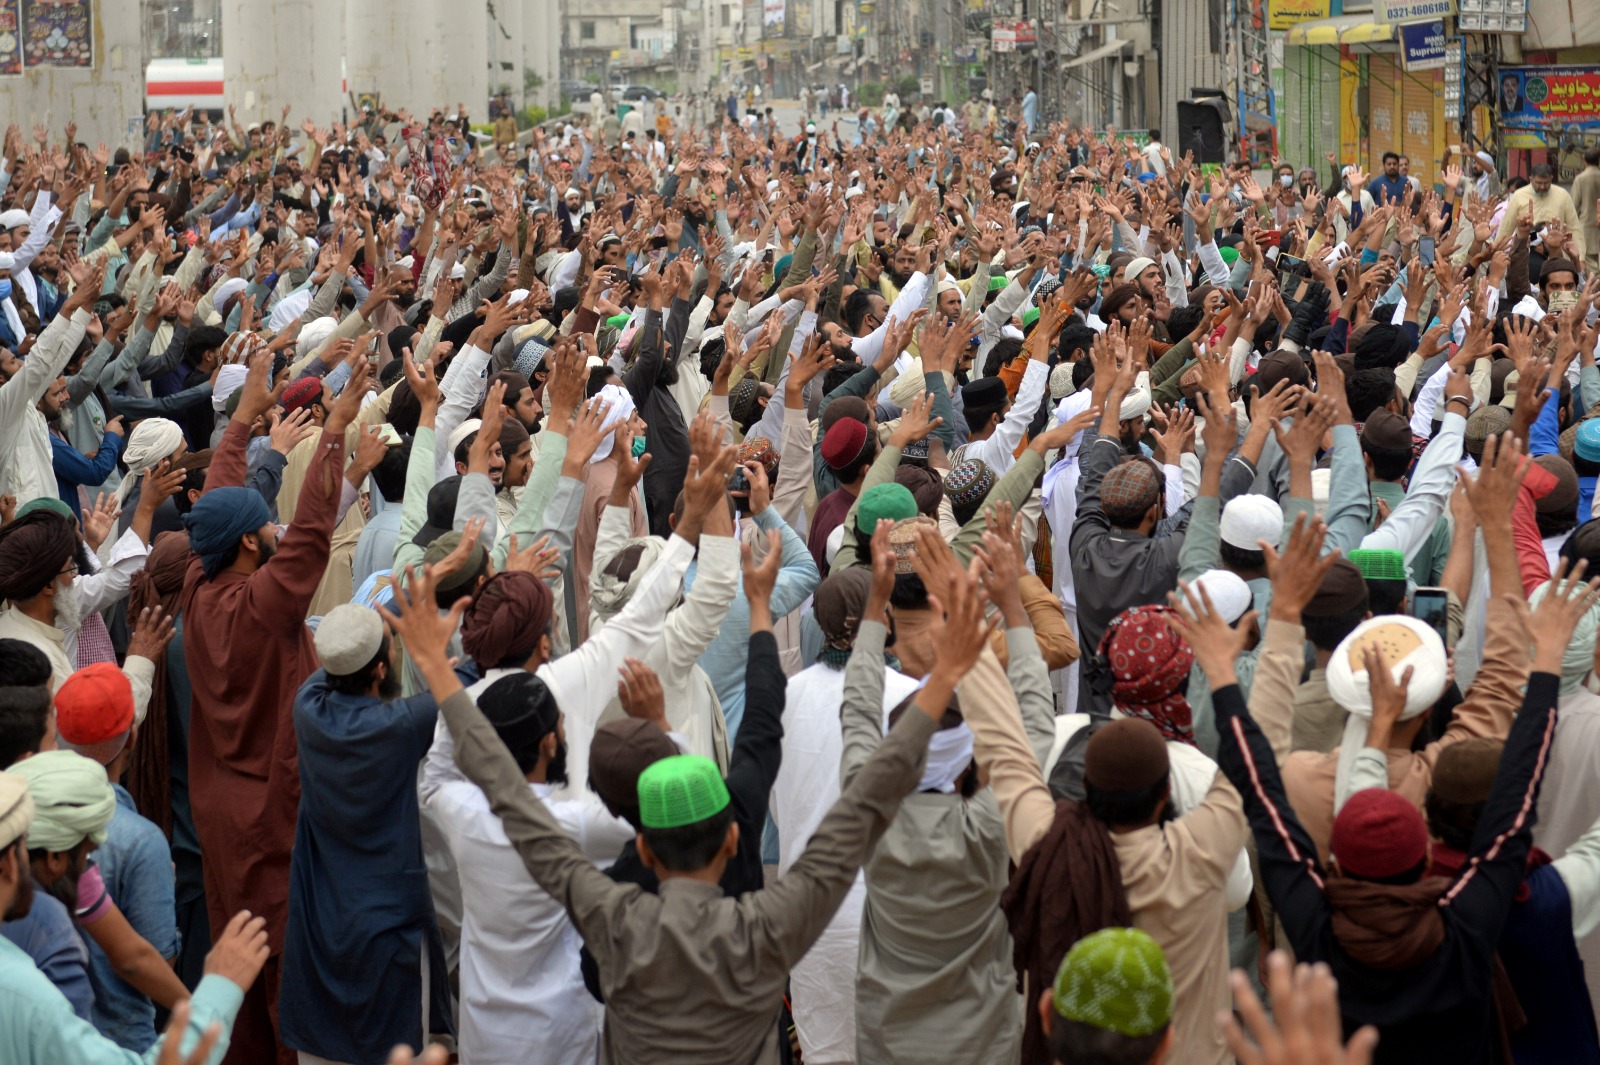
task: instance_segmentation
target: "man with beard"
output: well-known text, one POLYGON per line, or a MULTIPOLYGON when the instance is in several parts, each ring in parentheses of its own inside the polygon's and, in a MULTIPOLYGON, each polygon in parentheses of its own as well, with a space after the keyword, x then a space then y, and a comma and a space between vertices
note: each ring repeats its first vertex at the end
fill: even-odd
POLYGON ((402 698, 394 645, 377 613, 365 607, 343 603, 324 617, 313 639, 323 667, 300 686, 293 712, 301 785, 297 832, 290 873, 289 914, 283 959, 284 975, 279 1009, 283 1043, 322 1061, 359 1062, 382 1060, 398 1042, 420 1049, 429 1033, 451 1031, 448 980, 422 852, 416 772, 431 743, 438 712, 431 694, 402 698))
POLYGON ((241 1008, 234 1058, 239 1064, 281 1061, 275 1018, 288 901, 290 861, 299 796, 296 743, 288 716, 301 682, 319 667, 306 617, 329 558, 344 466, 346 431, 358 412, 367 372, 364 359, 331 409, 304 478, 293 523, 280 539, 261 495, 243 486, 250 425, 273 405, 267 352, 254 356, 235 414, 213 456, 205 491, 184 518, 194 554, 183 590, 184 648, 191 678, 190 787, 197 834, 204 852, 207 905, 215 935, 221 936, 224 917, 243 908, 265 918, 271 952, 262 979, 241 1008), (238 656, 248 654, 252 668, 237 669, 238 656))
POLYGON ((671 390, 678 378, 677 352, 686 330, 691 305, 679 293, 687 287, 688 269, 680 260, 673 261, 664 275, 653 273, 640 277, 647 303, 636 338, 637 358, 622 374, 623 382, 646 425, 646 448, 653 460, 644 475, 644 492, 651 535, 664 537, 672 535, 669 517, 688 468, 689 440, 683 413, 671 390), (671 308, 664 330, 661 318, 664 302, 670 298, 671 308))
MULTIPOLYGON (((0 936, 0 1060, 19 1065, 123 1063, 133 1056, 102 1036, 85 1020, 74 1015, 71 1005, 19 948, 0 936)), ((261 919, 238 914, 207 960, 206 975, 189 999, 175 1010, 167 1039, 187 1039, 191 1049, 187 1055, 163 1055, 163 1060, 193 1065, 217 1065, 228 1046, 228 1035, 243 991, 252 984, 267 954, 261 919), (217 1030, 203 1037, 207 1028, 217 1030)), ((28 916, 36 898, 27 845, 36 810, 27 778, 16 772, 0 772, 0 916, 11 922, 28 916)), ((153 1061, 159 1051, 152 1049, 145 1057, 153 1061)))

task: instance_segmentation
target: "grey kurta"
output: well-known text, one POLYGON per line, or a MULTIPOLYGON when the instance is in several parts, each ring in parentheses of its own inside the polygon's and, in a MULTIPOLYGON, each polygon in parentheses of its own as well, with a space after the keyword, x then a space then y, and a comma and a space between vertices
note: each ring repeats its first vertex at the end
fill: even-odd
MULTIPOLYGON (((985 787, 971 798, 925 791, 909 796, 866 864, 867 898, 863 910, 859 969, 856 982, 856 1065, 891 1065, 908 1062, 957 1061, 974 1065, 1014 1065, 1020 1052, 1023 1003, 1017 989, 1012 940, 998 902, 1010 878, 1003 823, 993 793, 985 787)), ((886 630, 880 622, 862 621, 846 673, 841 781, 847 788, 882 740, 883 653, 886 630)), ((1036 747, 1048 751, 1052 735, 1050 682, 1032 630, 1025 626, 1007 632, 1013 682, 1029 705, 1024 716, 1036 747)), ((963 698, 1012 699, 1012 691, 989 652, 959 688, 963 698)))
POLYGON ((868 854, 918 780, 934 722, 923 712, 907 713, 822 821, 800 859, 772 887, 731 900, 717 886, 677 876, 662 882, 659 896, 610 880, 573 843, 529 788, 500 739, 467 694, 460 691, 441 706, 463 773, 481 787, 532 877, 565 906, 597 963, 606 1004, 602 1059, 614 1065, 667 1065, 714 1061, 731 1065, 775 1065, 779 1060, 777 1019, 788 972, 828 923, 868 854))

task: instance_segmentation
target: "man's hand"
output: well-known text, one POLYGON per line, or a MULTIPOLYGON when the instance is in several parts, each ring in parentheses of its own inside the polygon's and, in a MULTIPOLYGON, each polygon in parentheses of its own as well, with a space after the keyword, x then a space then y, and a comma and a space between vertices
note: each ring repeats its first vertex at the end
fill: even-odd
POLYGON ((916 700, 918 707, 935 720, 941 719, 948 706, 948 692, 965 677, 980 656, 997 624, 984 618, 985 596, 980 585, 981 560, 975 558, 966 570, 961 567, 933 523, 923 523, 915 529, 916 558, 920 573, 943 575, 927 584, 929 604, 935 617, 943 617, 932 625, 932 644, 941 650, 925 692, 931 689, 932 701, 916 700))
POLYGON ((504 403, 505 381, 498 381, 490 385, 483 403, 481 423, 469 448, 468 468, 470 472, 489 473, 494 450, 499 447, 499 438, 507 413, 504 403))
POLYGON ((367 426, 358 431, 353 455, 345 473, 346 480, 359 489, 365 479, 383 459, 387 451, 381 426, 367 426))
POLYGON ((542 581, 550 582, 560 575, 558 563, 560 552, 558 548, 548 546, 549 536, 540 537, 525 549, 519 549, 517 536, 513 534, 509 538, 507 560, 501 572, 524 572, 532 574, 542 581))
POLYGON ((141 657, 158 663, 175 635, 174 617, 166 614, 162 606, 156 605, 142 609, 131 630, 127 650, 128 657, 141 657))
POLYGON ((750 632, 770 630, 772 625, 770 609, 771 597, 782 562, 782 539, 780 530, 773 529, 766 532, 766 552, 760 564, 755 563, 751 544, 740 544, 744 593, 750 605, 750 632))
MULTIPOLYGON (((121 511, 115 492, 109 492, 100 496, 91 507, 83 511, 81 525, 84 539, 92 552, 97 552, 114 528, 121 511)), ((5 516, 5 521, 9 522, 14 515, 15 507, 14 497, 7 496, 11 501, 11 513, 5 516)))
POLYGON ((1295 520, 1286 545, 1280 554, 1275 544, 1261 542, 1273 593, 1270 617, 1299 625, 1304 606, 1317 594, 1326 571, 1340 558, 1339 551, 1321 554, 1327 527, 1321 518, 1309 518, 1302 512, 1295 520))
POLYGON ((1021 520, 1014 516, 1014 509, 1009 501, 1001 501, 985 513, 986 526, 981 545, 974 548, 975 556, 984 563, 980 577, 991 602, 997 606, 1006 628, 1031 626, 1022 598, 1020 583, 1025 573, 1021 543, 1021 520))
POLYGON ((1165 465, 1179 465, 1184 452, 1191 447, 1195 421, 1194 412, 1185 407, 1178 407, 1161 416, 1165 423, 1165 432, 1151 429, 1151 435, 1156 441, 1161 462, 1165 465))
POLYGON ((231 421, 250 427, 277 403, 283 387, 271 387, 271 373, 272 353, 264 348, 255 352, 249 357, 247 376, 239 391, 240 398, 231 421))
POLYGON ((903 449, 909 443, 924 439, 935 429, 942 425, 943 417, 931 416, 933 401, 933 393, 925 393, 912 401, 910 405, 902 411, 901 419, 890 439, 890 445, 903 449))
POLYGON ((759 462, 751 461, 741 464, 749 485, 747 496, 750 513, 753 517, 763 512, 771 505, 772 497, 771 487, 765 467, 759 462))
POLYGON ((205 975, 217 975, 229 980, 242 990, 248 991, 270 955, 264 918, 252 916, 249 911, 241 911, 232 917, 206 957, 204 967, 205 975))
POLYGON ((1216 611, 1205 589, 1180 581, 1180 592, 1169 593, 1169 601, 1174 613, 1166 616, 1166 623, 1189 644, 1195 655, 1195 661, 1205 672, 1213 691, 1237 683, 1234 661, 1245 649, 1252 632, 1251 622, 1257 614, 1251 609, 1233 626, 1216 611))
POLYGON ((831 346, 822 338, 820 333, 813 333, 804 350, 798 355, 792 357, 785 387, 785 404, 788 409, 801 410, 805 408, 804 388, 814 379, 825 372, 837 363, 837 359, 833 356, 831 346))
POLYGON ((897 557, 888 535, 896 522, 889 519, 878 519, 870 543, 872 575, 873 580, 862 616, 862 620, 875 620, 887 625, 890 599, 895 582, 897 557))
MULTIPOLYGON (((1562 559, 1551 575, 1551 587, 1537 605, 1527 612, 1525 623, 1529 637, 1535 646, 1532 671, 1561 675, 1563 657, 1578 621, 1600 601, 1600 579, 1583 582, 1588 560, 1581 559, 1568 570, 1568 560, 1562 559)), ((1514 602, 1519 612, 1527 608, 1519 596, 1514 602)))
POLYGON ((1491 535, 1497 532, 1509 534, 1513 505, 1531 462, 1523 453, 1522 443, 1508 432, 1487 438, 1476 475, 1460 468, 1461 481, 1484 532, 1491 535))
POLYGON ((299 443, 316 435, 320 429, 310 421, 311 411, 309 407, 303 407, 281 418, 275 411, 268 413, 270 449, 286 457, 299 443))
POLYGON ((1386 664, 1382 651, 1375 645, 1369 645, 1363 651, 1363 665, 1366 672, 1373 706, 1366 746, 1381 751, 1388 750, 1393 727, 1399 722, 1406 705, 1408 691, 1415 667, 1407 666, 1398 682, 1394 679, 1391 667, 1386 664))
POLYGON ((1291 972, 1291 964, 1286 953, 1275 950, 1268 958, 1268 983, 1274 1016, 1268 1017, 1244 972, 1236 969, 1231 976, 1237 1010, 1254 1041, 1247 1037, 1232 1013, 1220 1012, 1216 1020, 1240 1065, 1370 1065, 1379 1034, 1374 1026, 1362 1027, 1344 1044, 1336 982, 1326 966, 1303 964, 1291 972))
POLYGON ((671 727, 666 715, 664 692, 659 677, 653 669, 640 659, 628 657, 619 669, 618 698, 624 713, 629 717, 654 723, 663 732, 671 732, 671 727))
POLYGON ((370 362, 361 358, 355 364, 343 389, 335 400, 324 422, 324 431, 341 435, 355 420, 359 414, 371 376, 370 362))

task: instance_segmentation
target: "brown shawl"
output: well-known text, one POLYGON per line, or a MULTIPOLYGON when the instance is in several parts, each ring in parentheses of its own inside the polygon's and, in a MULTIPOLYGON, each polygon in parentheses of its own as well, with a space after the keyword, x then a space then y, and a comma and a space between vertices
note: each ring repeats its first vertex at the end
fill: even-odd
MULTIPOLYGON (((1014 965, 1019 975, 1019 985, 1035 1000, 1041 990, 1052 987, 1058 969, 1068 950, 1082 937, 1106 927, 1128 927, 1133 922, 1119 863, 1109 829, 1081 803, 1062 799, 1048 832, 1023 855, 1000 902, 1014 941, 1014 965)), ((1037 1008, 1026 1008, 1022 1061, 1027 1064, 1048 1062, 1051 1056, 1037 1008)))
MULTIPOLYGON (((171 837, 173 816, 172 812, 167 674, 167 657, 164 653, 156 662, 148 712, 130 758, 125 782, 140 812, 159 826, 167 837, 171 837)), ((144 568, 132 581, 129 610, 131 624, 146 607, 160 606, 168 616, 175 618, 179 610, 185 575, 192 557, 187 536, 179 532, 165 532, 156 537, 144 568)))

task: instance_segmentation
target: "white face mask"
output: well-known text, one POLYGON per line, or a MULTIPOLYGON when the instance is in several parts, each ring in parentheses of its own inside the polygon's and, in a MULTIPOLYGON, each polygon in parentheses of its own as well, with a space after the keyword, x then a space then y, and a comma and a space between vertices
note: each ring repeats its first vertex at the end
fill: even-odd
POLYGON ((1292 175, 1280 175, 1280 181, 1281 185, 1286 188, 1292 187, 1294 179, 1292 175))
POLYGON ((68 632, 77 630, 82 624, 84 613, 84 599, 74 582, 70 581, 65 585, 58 585, 54 601, 57 627, 68 632))

